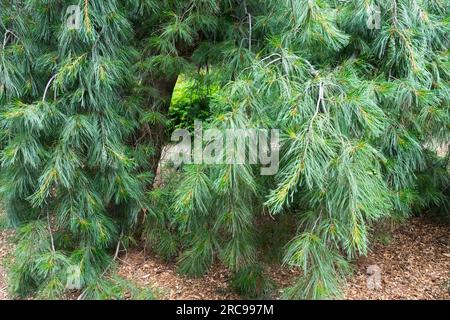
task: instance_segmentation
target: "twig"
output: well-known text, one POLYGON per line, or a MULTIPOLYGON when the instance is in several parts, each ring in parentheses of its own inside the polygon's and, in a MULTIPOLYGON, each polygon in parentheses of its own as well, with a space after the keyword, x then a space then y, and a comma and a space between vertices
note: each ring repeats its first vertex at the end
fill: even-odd
POLYGON ((290 0, 290 4, 292 12, 292 15, 295 27, 297 27, 297 22, 296 13, 295 13, 293 0, 290 0))
POLYGON ((47 93, 52 82, 56 77, 58 75, 56 74, 52 76, 48 82, 45 89, 42 101, 44 104, 46 97, 47 93))
POLYGON ((47 218, 48 228, 50 235, 52 250, 54 252, 56 251, 55 248, 53 234, 51 228, 49 213, 48 209, 47 207, 46 212, 47 218))
POLYGON ((320 81, 319 86, 319 96, 317 101, 315 113, 314 114, 310 121, 307 133, 306 143, 302 158, 302 163, 304 163, 309 148, 310 140, 312 134, 313 126, 315 119, 318 115, 320 110, 320 106, 322 103, 322 107, 324 105, 323 101, 324 97, 324 92, 323 83, 324 82, 320 81))
POLYGON ((8 40, 9 30, 6 30, 3 41, 2 49, 2 53, 3 52, 6 46, 7 40, 8 40))
POLYGON ((2 50, 4 50, 6 46, 7 40, 7 36, 10 35, 14 36, 17 40, 18 38, 18 37, 15 33, 8 29, 7 28, 4 35, 3 44, 2 50))
POLYGON ((122 262, 122 263, 127 265, 130 266, 132 265, 123 259, 119 258, 117 258, 117 260, 122 262))
POLYGON ((398 22, 397 17, 397 5, 396 0, 392 0, 393 10, 393 14, 392 16, 394 25, 397 27, 398 22))
MULTIPOLYGON (((2 47, 1 55, 2 61, 3 71, 5 75, 5 78, 9 78, 8 70, 7 70, 5 58, 5 48, 9 38, 9 35, 11 35, 15 37, 17 39, 19 39, 17 35, 10 30, 8 29, 6 29, 3 40, 2 47)), ((13 85, 12 85, 16 92, 18 92, 18 89, 13 85)))
MULTIPOLYGON (((102 273, 99 278, 102 278, 107 272, 110 268, 112 264, 118 257, 118 256, 120 249, 120 245, 122 241, 123 234, 123 230, 122 230, 116 247, 115 254, 112 261, 111 261, 102 273)), ((77 300, 82 300, 86 293, 87 289, 85 289, 77 298, 77 300)))
POLYGON ((248 44, 249 48, 248 48, 251 53, 252 47, 252 15, 249 13, 247 5, 246 0, 243 1, 243 2, 245 13, 248 17, 249 31, 249 35, 248 44))
MULTIPOLYGON (((112 261, 111 262, 115 261, 117 259, 120 249, 120 245, 122 240, 123 234, 123 230, 122 230, 120 235, 119 240, 117 244, 115 254, 112 261)), ((104 275, 104 274, 108 268, 106 269, 105 270, 102 275, 104 275)))
POLYGON ((195 5, 194 1, 191 1, 189 4, 189 5, 186 11, 180 16, 180 20, 182 21, 187 14, 194 9, 195 5))

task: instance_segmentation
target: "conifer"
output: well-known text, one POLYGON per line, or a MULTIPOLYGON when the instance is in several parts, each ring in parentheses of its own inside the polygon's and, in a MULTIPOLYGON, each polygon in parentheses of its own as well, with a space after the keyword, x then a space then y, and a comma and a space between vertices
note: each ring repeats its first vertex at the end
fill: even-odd
POLYGON ((423 208, 440 206, 448 209, 448 159, 438 157, 434 146, 449 142, 449 6, 440 0, 241 0, 237 1, 195 0, 70 1, 62 0, 0 0, 0 130, 1 152, 0 192, 10 223, 18 228, 18 243, 11 275, 12 292, 23 296, 36 292, 50 298, 64 293, 71 270, 80 270, 80 282, 85 298, 118 297, 120 279, 103 279, 114 260, 114 253, 133 242, 137 232, 142 230, 150 248, 168 259, 178 258, 180 272, 194 276, 204 274, 216 259, 233 271, 233 288, 247 296, 265 295, 271 286, 264 273, 265 257, 278 250, 285 264, 302 270, 302 277, 283 293, 290 298, 326 298, 340 295, 352 259, 368 253, 371 225, 383 218, 402 219, 423 208), (165 187, 154 189, 152 184, 163 146, 168 143, 169 107, 179 75, 193 79, 199 87, 217 87, 209 96, 207 128, 232 129, 261 128, 281 130, 280 171, 274 176, 261 176, 258 167, 250 164, 185 165, 182 173, 171 176, 165 187), (81 14, 79 28, 68 28, 71 5, 77 5, 81 14))

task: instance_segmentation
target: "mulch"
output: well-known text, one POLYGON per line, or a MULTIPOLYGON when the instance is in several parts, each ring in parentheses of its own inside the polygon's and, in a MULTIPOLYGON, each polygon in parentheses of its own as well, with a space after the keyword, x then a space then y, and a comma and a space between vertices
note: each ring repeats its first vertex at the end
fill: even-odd
MULTIPOLYGON (((450 300, 450 230, 448 225, 444 225, 424 216, 409 219, 406 223, 393 230, 385 241, 375 241, 369 254, 365 257, 361 257, 354 263, 355 269, 354 275, 349 279, 345 292, 344 299, 443 299, 450 300), (367 270, 376 266, 380 273, 380 281, 379 286, 372 287, 368 285, 369 274, 367 270)), ((142 250, 134 249, 120 256, 118 273, 142 286, 150 287, 155 290, 157 298, 174 300, 178 299, 199 300, 207 299, 216 300, 240 299, 229 289, 230 272, 225 268, 219 265, 214 265, 207 274, 199 278, 187 278, 178 274, 174 263, 166 263, 156 256, 142 250)), ((5 256, 13 250, 13 246, 10 240, 12 231, 0 231, 0 300, 8 298, 6 287, 6 275, 3 265, 5 256)), ((279 294, 281 288, 290 285, 299 275, 299 271, 277 266, 271 266, 267 272, 276 284, 275 299, 279 294)))
POLYGON ((7 292, 7 277, 4 264, 5 264, 5 259, 8 254, 12 252, 13 246, 11 242, 11 238, 14 233, 10 230, 0 230, 0 300, 4 300, 8 299, 7 292))
MULTIPOLYGON (((389 244, 376 241, 367 257, 362 257, 355 261, 354 275, 350 278, 344 293, 344 299, 450 299, 450 231, 449 227, 423 216, 409 219, 405 224, 398 227, 389 234, 389 244), (371 266, 376 266, 380 271, 380 286, 367 285, 370 275, 366 273, 371 266)), ((179 275, 176 271, 176 265, 163 262, 156 256, 142 252, 127 253, 120 268, 120 274, 145 286, 151 285, 157 290, 160 299, 186 299, 190 300, 213 299, 239 299, 229 288, 230 273, 224 268, 220 266, 215 266, 203 277, 196 279, 189 279, 179 275)), ((268 274, 275 281, 277 288, 276 295, 285 287, 293 283, 300 272, 283 267, 273 266, 268 269, 268 274)))
POLYGON ((182 299, 191 300, 201 300, 205 299, 214 300, 222 300, 239 299, 239 297, 232 293, 228 287, 228 281, 230 278, 230 274, 225 268, 218 265, 214 265, 207 274, 199 278, 188 278, 178 274, 174 263, 167 263, 155 256, 146 254, 142 251, 131 252, 121 261, 121 265, 119 269, 119 274, 135 282, 141 286, 150 286, 155 290, 157 298, 161 299, 178 300, 182 299))
POLYGON ((411 218, 391 234, 390 244, 375 243, 369 255, 358 260, 356 264, 356 273, 349 281, 345 297, 349 299, 450 299, 450 230, 448 226, 442 225, 426 217, 411 218), (367 268, 375 265, 379 267, 381 279, 380 287, 369 290, 367 284, 367 268))

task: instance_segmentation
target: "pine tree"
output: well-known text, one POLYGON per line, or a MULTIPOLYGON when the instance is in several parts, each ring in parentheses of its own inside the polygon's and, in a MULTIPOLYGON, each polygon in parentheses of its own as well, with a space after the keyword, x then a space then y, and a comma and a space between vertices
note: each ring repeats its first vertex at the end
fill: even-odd
POLYGON ((325 298, 339 295, 346 276, 350 271, 349 261, 368 252, 370 228, 375 221, 385 218, 403 219, 416 210, 431 206, 448 206, 448 199, 443 191, 448 183, 448 161, 439 161, 432 145, 448 141, 449 128, 448 45, 448 8, 435 1, 348 1, 340 4, 332 1, 243 1, 233 16, 239 17, 231 38, 223 40, 233 53, 213 58, 211 46, 204 53, 200 45, 193 57, 203 56, 211 76, 218 83, 227 83, 213 98, 210 126, 214 128, 235 129, 258 127, 282 129, 283 137, 281 169, 274 179, 259 176, 258 168, 247 165, 190 165, 185 168, 181 182, 177 181, 173 199, 159 194, 165 205, 172 200, 168 213, 160 213, 158 226, 165 231, 159 243, 172 243, 169 247, 149 243, 163 253, 170 248, 170 256, 177 254, 173 241, 178 241, 181 252, 180 271, 194 276, 203 274, 216 258, 235 272, 239 292, 265 282, 263 271, 256 278, 250 270, 258 269, 268 251, 263 249, 265 224, 280 222, 277 235, 291 231, 291 239, 285 240, 284 263, 302 270, 303 274, 295 285, 285 290, 285 296, 291 298, 325 298), (281 225, 281 215, 288 216, 297 229, 293 231, 281 225), (380 11, 379 29, 370 15, 380 11), (266 219, 268 211, 276 216, 276 222, 266 219))
POLYGON ((73 270, 79 270, 78 286, 89 288, 107 271, 111 261, 109 250, 126 243, 141 211, 145 208, 145 190, 151 176, 146 167, 140 167, 135 159, 132 141, 144 119, 139 93, 139 79, 132 73, 137 56, 133 43, 133 26, 129 13, 139 16, 137 8, 126 6, 125 2, 113 1, 104 2, 80 1, 79 6, 84 17, 79 28, 69 28, 66 22, 72 12, 66 11, 71 1, 1 1, 2 65, 1 69, 2 139, 3 147, 2 154, 1 191, 9 217, 13 224, 20 227, 15 263, 11 273, 13 292, 23 296, 35 290, 48 297, 58 296, 66 290, 67 278, 73 270))
POLYGON ((10 221, 19 227, 17 251, 12 276, 13 292, 23 295, 37 291, 48 297, 64 293, 67 276, 74 265, 80 269, 85 298, 109 296, 98 290, 99 279, 109 270, 114 252, 131 241, 145 217, 144 235, 151 248, 169 259, 180 256, 179 271, 193 276, 203 274, 217 258, 234 272, 233 288, 246 295, 265 294, 271 288, 264 275, 265 256, 284 247, 283 262, 304 271, 296 284, 284 292, 290 298, 320 298, 338 295, 350 267, 349 260, 367 252, 371 224, 381 218, 404 218, 419 208, 443 205, 448 200, 443 192, 448 181, 448 161, 437 158, 432 145, 449 140, 449 117, 448 6, 438 0, 333 1, 329 0, 188 0, 78 1, 82 17, 79 29, 67 28, 67 8, 74 3, 62 0, 34 1, 0 0, 0 88, 2 160, 0 190, 10 221), (262 176, 254 165, 186 165, 181 176, 172 176, 164 188, 151 190, 152 180, 167 136, 168 112, 175 83, 181 74, 194 78, 199 86, 220 88, 209 97, 211 116, 206 126, 220 129, 273 128, 282 131, 281 168, 275 177, 262 176))

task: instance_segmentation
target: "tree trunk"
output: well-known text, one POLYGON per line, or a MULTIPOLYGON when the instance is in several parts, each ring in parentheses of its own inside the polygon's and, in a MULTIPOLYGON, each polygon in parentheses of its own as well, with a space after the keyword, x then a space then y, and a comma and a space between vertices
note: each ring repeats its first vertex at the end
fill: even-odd
MULTIPOLYGON (((153 126, 145 128, 144 129, 149 136, 149 138, 153 145, 155 151, 153 155, 149 158, 150 167, 150 171, 156 176, 158 167, 164 146, 167 144, 169 136, 167 129, 163 124, 157 124, 153 126)), ((155 112, 159 112, 165 116, 168 116, 170 106, 173 93, 178 77, 174 77, 170 78, 160 79, 153 81, 151 85, 159 92, 160 101, 157 105, 155 112)))

